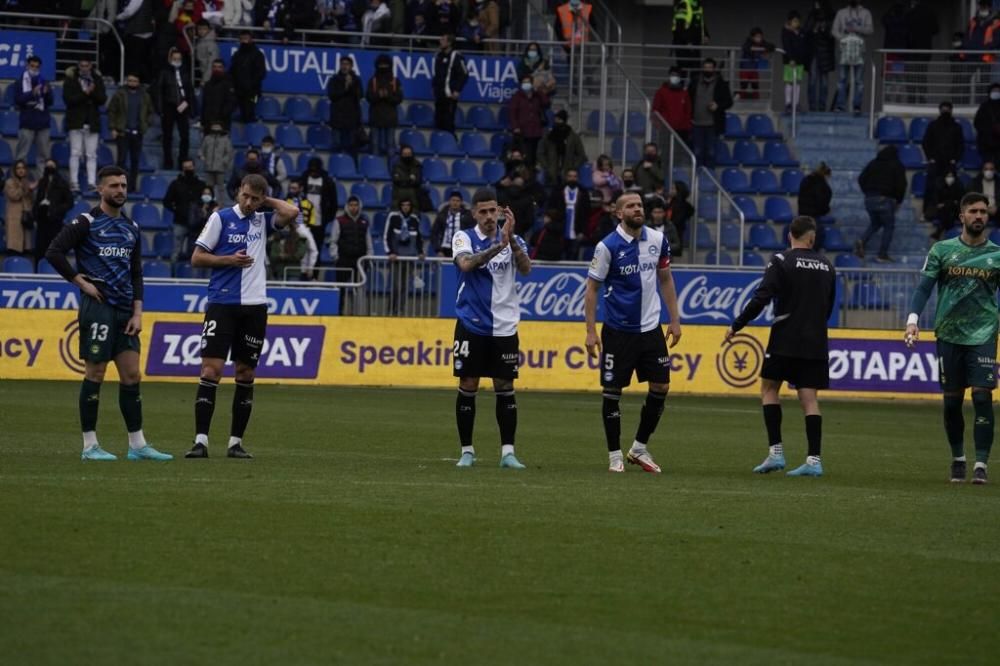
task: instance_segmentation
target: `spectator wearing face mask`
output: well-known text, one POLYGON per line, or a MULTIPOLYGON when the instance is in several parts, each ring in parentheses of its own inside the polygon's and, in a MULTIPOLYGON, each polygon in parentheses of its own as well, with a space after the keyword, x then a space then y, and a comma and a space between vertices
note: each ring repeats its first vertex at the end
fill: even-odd
POLYGON ((575 170, 582 166, 588 159, 581 138, 568 123, 568 114, 566 110, 560 110, 555 114, 552 128, 540 142, 539 151, 539 166, 544 171, 546 183, 549 187, 559 185, 565 172, 571 169, 575 170))
POLYGON ((454 47, 454 35, 448 34, 443 34, 440 39, 440 49, 434 60, 432 88, 435 96, 435 128, 454 133, 455 129, 455 114, 460 96, 468 80, 468 72, 464 57, 454 47))
POLYGON ((544 191, 538 183, 533 169, 522 161, 520 165, 513 167, 508 175, 502 179, 496 189, 498 202, 501 207, 510 207, 515 217, 515 233, 523 237, 527 236, 534 221, 536 208, 544 199, 544 191))
POLYGON ((612 159, 606 155, 600 155, 597 159, 592 178, 595 191, 600 192, 605 202, 614 202, 620 196, 624 189, 622 181, 615 173, 612 159))
POLYGON ((66 128, 69 135, 71 152, 69 169, 71 190, 79 192, 79 170, 81 158, 86 158, 86 188, 89 192, 96 186, 97 160, 97 150, 100 137, 100 109, 107 100, 104 83, 100 73, 89 60, 81 60, 78 65, 67 69, 63 88, 66 107, 66 128))
MULTIPOLYGON (((287 191, 289 184, 289 177, 286 164, 281 158, 281 153, 277 150, 274 138, 270 136, 265 136, 262 140, 260 154, 261 163, 265 171, 276 180, 279 185, 279 192, 283 192, 287 191)), ((277 197, 277 191, 273 194, 277 197)))
POLYGON ((690 95, 683 83, 682 71, 678 66, 670 67, 668 78, 655 93, 652 108, 655 120, 657 113, 689 146, 692 126, 692 104, 690 95))
POLYGON ((279 280, 286 280, 290 275, 289 270, 300 265, 307 253, 308 249, 306 241, 295 232, 293 228, 287 226, 274 232, 269 239, 268 260, 272 279, 279 280))
POLYGON ((744 99, 759 99, 760 63, 765 60, 775 49, 775 45, 764 38, 763 30, 758 27, 753 27, 743 45, 741 56, 739 76, 739 96, 744 99))
POLYGON ((569 260, 578 260, 580 245, 584 238, 591 215, 590 192, 579 184, 579 171, 575 168, 568 168, 565 174, 565 182, 563 186, 554 189, 548 202, 548 208, 555 212, 562 223, 559 235, 562 240, 561 246, 565 251, 565 255, 560 257, 569 260))
MULTIPOLYGON (((684 181, 675 180, 670 187, 665 207, 667 217, 676 229, 679 238, 683 239, 685 234, 688 223, 694 214, 694 207, 689 203, 690 189, 684 181)), ((671 246, 671 255, 680 258, 683 254, 683 243, 679 243, 675 246, 671 246)))
POLYGON ((964 150, 964 135, 961 127, 952 114, 952 103, 944 100, 939 107, 939 116, 928 124, 922 143, 922 147, 927 161, 927 172, 928 184, 933 184, 940 180, 946 171, 956 171, 964 150))
POLYGON ((215 198, 215 194, 211 186, 206 186, 201 192, 199 204, 196 209, 195 217, 192 221, 192 235, 196 238, 200 234, 212 213, 217 209, 219 205, 215 198))
POLYGON ((691 97, 693 113, 692 122, 692 145, 698 164, 708 168, 715 168, 716 139, 725 132, 725 112, 734 104, 728 83, 717 73, 715 59, 705 58, 700 73, 693 77, 688 90, 691 97))
POLYGON ((953 170, 946 170, 942 177, 930 188, 925 196, 923 211, 924 219, 934 224, 935 229, 931 236, 934 240, 939 240, 958 220, 961 199, 965 193, 965 189, 953 170))
POLYGON ((549 209, 543 214, 543 224, 541 229, 535 233, 531 240, 532 251, 529 257, 534 261, 558 261, 563 260, 566 253, 566 242, 563 232, 564 225, 562 216, 557 210, 549 209))
POLYGON ((990 87, 988 99, 982 102, 974 118, 974 125, 976 132, 976 142, 979 153, 982 159, 996 164, 1000 158, 1000 83, 993 83, 990 87))
POLYGON ((369 103, 369 121, 372 129, 374 154, 389 157, 392 153, 395 142, 394 131, 398 124, 398 108, 404 99, 402 85, 393 73, 391 56, 382 53, 376 59, 376 72, 368 82, 366 97, 369 103))
POLYGON ((265 58, 263 53, 254 42, 252 33, 247 30, 242 30, 239 36, 240 45, 232 57, 230 65, 230 73, 236 93, 241 119, 243 123, 255 122, 257 118, 255 109, 258 98, 262 90, 262 85, 267 73, 265 58))
POLYGON ((183 55, 176 49, 171 49, 168 57, 169 67, 161 71, 152 91, 154 106, 161 118, 163 155, 163 169, 170 170, 174 168, 173 149, 173 133, 176 125, 179 137, 178 161, 182 162, 188 158, 189 150, 189 123, 195 99, 189 69, 183 67, 183 55))
POLYGON ((654 192, 657 188, 662 187, 665 180, 662 162, 658 150, 657 143, 647 143, 644 148, 643 158, 635 166, 633 170, 636 182, 643 196, 654 192))
POLYGON ((233 173, 227 185, 227 192, 231 200, 236 201, 236 197, 244 177, 251 174, 255 174, 263 176, 267 181, 270 192, 267 194, 270 196, 280 192, 280 183, 268 172, 262 167, 260 151, 256 149, 248 149, 245 155, 245 160, 242 166, 234 168, 233 173))
POLYGON ((352 195, 348 199, 343 212, 331 225, 329 240, 331 254, 334 258, 338 280, 353 281, 359 277, 359 263, 362 256, 374 254, 372 237, 370 231, 370 221, 362 212, 360 199, 352 195))
POLYGON ((963 47, 968 53, 964 54, 967 62, 973 63, 974 72, 967 66, 964 73, 966 81, 977 73, 980 83, 985 82, 988 78, 990 67, 996 60, 997 41, 1000 37, 1000 16, 994 13, 992 0, 978 0, 976 13, 970 19, 964 41, 963 47))
POLYGON ((417 201, 419 197, 419 190, 423 187, 422 165, 416 158, 412 147, 403 143, 400 147, 400 158, 393 167, 392 174, 393 192, 392 190, 393 208, 397 207, 404 198, 413 201, 417 201))
POLYGON ((407 297, 413 278, 414 262, 398 262, 399 257, 417 257, 421 259, 425 258, 424 241, 421 235, 419 217, 415 214, 413 203, 407 199, 402 199, 397 210, 390 212, 386 221, 384 241, 388 257, 392 265, 390 271, 391 293, 389 315, 400 315, 405 309, 407 297))
POLYGON ((53 97, 50 85, 41 72, 42 61, 39 57, 32 55, 27 58, 25 69, 19 81, 11 85, 16 85, 15 104, 19 110, 18 135, 15 153, 15 160, 25 160, 33 144, 37 150, 37 160, 40 165, 50 156, 51 146, 50 136, 51 108, 53 97))
POLYGON ((228 132, 231 122, 232 115, 236 105, 236 95, 234 86, 230 77, 226 72, 222 59, 215 59, 212 63, 206 80, 202 87, 201 110, 201 124, 203 129, 216 125, 221 126, 228 132))
POLYGON ((202 193, 208 186, 196 174, 194 161, 188 158, 181 161, 181 171, 177 178, 169 184, 163 200, 163 208, 173 213, 173 222, 174 242, 171 260, 175 262, 181 257, 187 257, 189 241, 194 232, 193 225, 197 218, 197 209, 202 205, 201 198, 202 193))
POLYGON ((999 193, 996 180, 996 164, 991 161, 985 161, 980 174, 975 177, 971 183, 968 191, 981 193, 988 198, 988 208, 989 218, 992 223, 996 224, 1000 223, 1000 215, 998 215, 998 207, 997 196, 999 193))
POLYGON ((524 80, 526 76, 531 78, 535 90, 545 94, 550 97, 555 93, 557 82, 551 70, 551 66, 548 60, 543 57, 541 47, 536 41, 528 44, 517 64, 517 74, 519 80, 524 80))
POLYGON ((358 146, 356 140, 358 130, 361 126, 361 100, 363 92, 363 84, 354 70, 353 58, 344 55, 340 60, 339 72, 329 80, 326 93, 331 101, 329 124, 334 130, 336 141, 335 149, 356 157, 358 146))
POLYGON ((509 107, 510 128, 513 134, 513 144, 521 149, 528 165, 533 167, 537 163, 538 145, 544 133, 545 119, 545 112, 549 105, 549 100, 545 94, 534 91, 531 78, 525 77, 521 82, 521 88, 512 96, 509 107))
POLYGON ((309 159, 307 171, 298 179, 302 185, 306 198, 312 203, 314 211, 318 211, 318 215, 313 215, 313 224, 309 224, 309 230, 313 234, 317 247, 322 247, 324 240, 326 225, 334 220, 338 206, 338 196, 335 182, 323 167, 321 159, 317 157, 309 159))
POLYGON ((865 37, 873 34, 873 22, 871 12, 860 4, 860 0, 849 0, 847 6, 840 9, 835 15, 831 30, 832 35, 837 39, 840 47, 840 74, 835 105, 836 110, 845 111, 851 103, 855 114, 860 114, 864 91, 864 81, 865 37), (852 84, 854 91, 853 101, 848 99, 852 84))
POLYGON ((302 280, 310 281, 314 279, 314 270, 319 257, 318 246, 311 230, 316 224, 316 211, 311 201, 303 195, 302 185, 299 181, 293 180, 288 184, 286 201, 296 207, 299 212, 292 231, 305 242, 306 250, 300 260, 300 276, 302 280))
POLYGON ((476 223, 470 211, 464 204, 461 192, 457 190, 451 193, 448 203, 438 212, 431 229, 431 252, 442 257, 452 257, 452 241, 457 231, 472 228, 476 223))
POLYGON ((457 34, 463 50, 474 53, 482 52, 484 48, 483 41, 485 37, 483 26, 480 23, 477 15, 473 13, 468 16, 461 24, 457 34))
POLYGON ((55 161, 48 159, 44 166, 43 176, 36 185, 33 211, 36 224, 37 234, 35 246, 37 259, 40 260, 44 255, 49 245, 62 229, 64 218, 73 205, 73 197, 68 183, 59 173, 55 161))
POLYGON ((212 74, 212 67, 214 62, 219 59, 219 49, 216 40, 216 34, 212 27, 207 20, 201 19, 196 26, 196 38, 194 48, 196 62, 201 84, 207 83, 212 74))
POLYGON ((117 89, 108 106, 108 122, 112 138, 117 143, 117 165, 124 169, 126 164, 126 155, 129 159, 129 171, 128 182, 130 190, 136 190, 139 170, 143 137, 149 126, 153 111, 153 103, 150 95, 140 84, 140 80, 137 74, 131 73, 126 76, 126 85, 117 89))
POLYGON ((215 123, 207 127, 201 142, 199 156, 202 162, 206 182, 213 193, 213 199, 220 198, 222 194, 226 192, 226 174, 233 163, 234 157, 234 151, 229 133, 220 123, 215 123))

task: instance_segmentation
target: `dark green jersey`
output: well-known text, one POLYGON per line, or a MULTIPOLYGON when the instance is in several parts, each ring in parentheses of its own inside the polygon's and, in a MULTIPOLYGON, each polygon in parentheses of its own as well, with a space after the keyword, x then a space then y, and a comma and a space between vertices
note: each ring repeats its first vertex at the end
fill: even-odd
POLYGON ((938 292, 935 322, 936 338, 955 344, 974 346, 996 339, 998 332, 998 311, 997 292, 1000 287, 1000 246, 988 241, 982 245, 970 246, 957 237, 934 244, 926 259, 922 275, 936 280, 938 292))

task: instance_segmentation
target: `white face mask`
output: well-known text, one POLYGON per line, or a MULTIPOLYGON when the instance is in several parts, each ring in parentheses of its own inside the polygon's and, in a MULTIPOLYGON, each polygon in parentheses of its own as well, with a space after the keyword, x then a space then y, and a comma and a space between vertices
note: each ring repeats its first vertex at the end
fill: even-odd
POLYGON ((175 68, 179 68, 183 65, 183 61, 173 60, 171 62, 171 66, 175 68))
POLYGON ((264 155, 267 155, 272 153, 273 151, 273 147, 269 146, 262 146, 261 151, 264 155))
POLYGON ((207 204, 207 203, 211 202, 213 196, 205 194, 201 196, 201 198, 202 202, 207 204))
POLYGON ((538 55, 538 51, 534 50, 529 50, 527 53, 528 58, 531 59, 537 59, 539 54, 538 55))
POLYGON ((953 185, 955 181, 955 177, 946 177, 945 179, 945 183, 949 186, 953 185))
POLYGON ((533 85, 530 83, 522 83, 521 85, 521 89, 525 92, 531 92, 533 89, 533 85))
POLYGON ((983 175, 984 180, 991 181, 995 178, 995 171, 991 170, 985 170, 982 175, 983 175))
POLYGON ((680 84, 681 80, 680 76, 673 75, 668 78, 670 85, 676 86, 680 84))

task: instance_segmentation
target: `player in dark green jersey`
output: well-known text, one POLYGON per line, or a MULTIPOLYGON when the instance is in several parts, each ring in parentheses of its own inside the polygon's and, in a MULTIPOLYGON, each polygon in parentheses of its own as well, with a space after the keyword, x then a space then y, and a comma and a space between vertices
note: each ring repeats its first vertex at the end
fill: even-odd
POLYGON ((960 237, 936 243, 929 252, 922 271, 922 278, 912 299, 905 334, 906 344, 912 347, 919 334, 917 321, 935 286, 938 290, 935 323, 940 380, 943 393, 945 431, 952 450, 951 482, 961 483, 966 479, 966 459, 964 451, 964 422, 962 411, 966 388, 971 387, 975 417, 974 432, 976 460, 973 472, 973 484, 987 483, 987 464, 994 437, 994 418, 992 392, 996 385, 996 368, 998 321, 997 293, 1000 288, 1000 246, 989 241, 985 231, 988 218, 988 198, 980 193, 968 193, 961 199, 960 218, 963 229, 960 237))

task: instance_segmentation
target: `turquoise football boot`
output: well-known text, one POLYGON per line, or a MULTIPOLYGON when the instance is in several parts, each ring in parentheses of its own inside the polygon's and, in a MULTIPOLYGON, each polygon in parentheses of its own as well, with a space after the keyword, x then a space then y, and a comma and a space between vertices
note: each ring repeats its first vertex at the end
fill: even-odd
POLYGON ((813 464, 805 463, 797 468, 787 472, 786 476, 799 477, 821 477, 823 474, 822 463, 813 464))
POLYGON ((81 460, 86 461, 90 460, 95 461, 112 461, 117 460, 117 456, 114 455, 103 450, 100 445, 96 445, 83 451, 81 455, 81 460))
POLYGON ((500 463, 500 468, 515 469, 526 469, 526 466, 519 461, 513 453, 509 453, 501 458, 500 463))
POLYGON ((786 466, 786 462, 783 455, 771 455, 769 454, 762 463, 753 468, 753 472, 757 474, 766 474, 771 472, 783 470, 786 466))
POLYGON ((165 461, 174 459, 172 455, 164 453, 158 451, 149 444, 139 449, 134 449, 130 448, 126 459, 133 461, 144 460, 165 461))
POLYGON ((459 460, 456 465, 456 467, 463 468, 469 468, 474 465, 476 460, 475 456, 471 453, 466 452, 461 455, 459 460))

